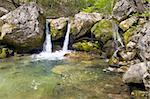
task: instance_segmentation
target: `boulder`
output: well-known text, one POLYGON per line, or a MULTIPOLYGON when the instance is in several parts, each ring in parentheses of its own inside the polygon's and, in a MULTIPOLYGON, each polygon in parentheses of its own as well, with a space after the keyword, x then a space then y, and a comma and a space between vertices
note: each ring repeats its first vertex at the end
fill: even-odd
POLYGON ((104 43, 104 45, 107 41, 112 39, 113 38, 112 23, 111 21, 106 19, 103 19, 101 20, 93 26, 91 30, 92 34, 94 34, 97 40, 98 40, 104 43))
MULTIPOLYGON (((148 70, 147 65, 148 64, 144 62, 136 64, 130 66, 130 67, 127 72, 123 75, 123 81, 126 83, 143 83, 143 78, 145 73, 146 74, 148 70)), ((149 64, 150 64, 150 62, 147 63, 149 64)))
POLYGON ((74 40, 75 39, 76 39, 84 35, 89 31, 90 31, 90 30, 94 24, 102 19, 102 18, 101 14, 97 13, 89 13, 81 12, 75 15, 73 21, 72 19, 71 34, 74 40))
POLYGON ((50 19, 50 26, 52 38, 52 40, 57 40, 61 38, 62 37, 64 37, 66 28, 67 26, 67 22, 68 18, 62 17, 61 17, 57 19, 50 19))
POLYGON ((127 16, 133 12, 136 12, 137 11, 135 6, 132 4, 131 5, 129 1, 131 0, 118 0, 115 5, 113 9, 113 16, 118 20, 122 20, 127 17, 127 16))
POLYGON ((3 32, 1 36, 2 37, 2 41, 10 46, 12 46, 19 52, 28 52, 32 50, 41 46, 42 46, 44 39, 44 35, 45 19, 42 15, 42 9, 34 3, 30 3, 28 4, 24 4, 13 11, 9 12, 9 13, 1 17, 0 19, 4 21, 5 24, 3 25, 4 27, 3 31, 0 32, 3 32))

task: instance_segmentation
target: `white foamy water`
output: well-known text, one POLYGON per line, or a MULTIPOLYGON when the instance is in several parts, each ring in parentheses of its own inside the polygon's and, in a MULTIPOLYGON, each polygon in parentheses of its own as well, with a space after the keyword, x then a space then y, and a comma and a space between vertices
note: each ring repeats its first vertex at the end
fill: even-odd
POLYGON ((45 52, 52 53, 52 45, 50 31, 49 23, 50 22, 46 21, 46 37, 45 41, 43 45, 43 51, 41 52, 45 52))
POLYGON ((68 51, 69 38, 70 31, 71 27, 71 22, 68 22, 67 31, 64 42, 63 47, 63 51, 66 52, 68 51))
POLYGON ((70 29, 71 25, 72 24, 68 23, 67 30, 67 31, 64 42, 63 49, 58 51, 52 52, 52 45, 50 32, 50 28, 48 24, 50 23, 47 21, 46 22, 46 37, 45 41, 43 45, 43 51, 41 53, 34 55, 32 55, 33 60, 60 60, 64 59, 64 55, 71 52, 71 51, 68 50, 69 38, 70 29))

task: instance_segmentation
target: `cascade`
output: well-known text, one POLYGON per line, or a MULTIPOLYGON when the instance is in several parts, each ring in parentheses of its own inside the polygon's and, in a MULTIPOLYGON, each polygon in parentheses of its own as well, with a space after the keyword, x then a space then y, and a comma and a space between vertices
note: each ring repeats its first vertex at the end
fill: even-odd
POLYGON ((116 57, 118 55, 116 55, 119 50, 119 44, 117 43, 120 43, 122 48, 124 47, 124 44, 123 44, 121 36, 119 32, 118 31, 118 27, 116 23, 114 22, 112 22, 112 24, 113 36, 115 44, 115 51, 113 55, 114 56, 116 57))
POLYGON ((52 51, 52 45, 50 32, 50 28, 49 24, 50 24, 46 19, 46 37, 43 47, 43 52, 46 52, 51 53, 52 51))
POLYGON ((70 31, 71 27, 71 22, 68 21, 67 31, 64 42, 62 51, 67 52, 68 50, 69 38, 70 31))
POLYGON ((70 30, 71 26, 71 24, 72 23, 68 22, 67 30, 63 46, 62 50, 57 51, 53 52, 52 51, 52 44, 50 32, 50 28, 49 24, 50 24, 48 20, 46 20, 46 29, 45 34, 46 32, 46 37, 45 41, 43 45, 43 51, 41 53, 34 55, 32 55, 33 60, 59 60, 64 59, 64 55, 67 53, 70 53, 70 51, 68 51, 69 37, 70 30))

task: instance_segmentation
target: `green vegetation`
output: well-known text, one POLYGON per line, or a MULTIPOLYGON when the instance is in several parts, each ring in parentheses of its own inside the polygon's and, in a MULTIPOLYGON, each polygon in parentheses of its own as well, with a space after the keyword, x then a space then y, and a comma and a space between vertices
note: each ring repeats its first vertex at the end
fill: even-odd
POLYGON ((73 44, 73 48, 74 48, 78 50, 87 51, 93 51, 99 49, 99 45, 97 41, 95 42, 94 43, 83 40, 84 41, 73 44))
POLYGON ((96 1, 92 3, 95 3, 93 5, 88 7, 83 10, 83 11, 88 12, 100 12, 104 14, 111 14, 113 7, 113 6, 115 2, 115 0, 94 0, 96 1))

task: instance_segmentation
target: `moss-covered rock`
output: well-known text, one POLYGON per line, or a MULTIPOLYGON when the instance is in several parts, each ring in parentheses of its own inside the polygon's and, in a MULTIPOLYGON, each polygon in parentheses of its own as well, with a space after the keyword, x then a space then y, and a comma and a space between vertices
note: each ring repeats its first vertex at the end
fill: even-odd
POLYGON ((112 26, 112 22, 110 20, 104 19, 102 20, 97 23, 92 27, 91 32, 95 35, 96 39, 102 41, 104 43, 105 43, 109 40, 112 39, 112 33, 113 35, 112 26))
POLYGON ((109 62, 108 60, 109 65, 113 65, 111 66, 115 65, 118 65, 119 63, 119 59, 113 56, 109 59, 109 62))
POLYGON ((133 27, 129 29, 124 33, 123 34, 123 40, 125 45, 127 45, 131 39, 134 34, 139 30, 139 26, 135 27, 133 27))
POLYGON ((148 92, 140 90, 133 90, 131 93, 132 96, 136 99, 144 99, 148 98, 148 92))
POLYGON ((56 40, 64 36, 67 25, 67 22, 68 18, 62 17, 61 18, 55 19, 51 19, 50 22, 50 26, 52 38, 52 40, 56 40))
POLYGON ((13 51, 7 48, 3 48, 1 49, 0 50, 0 59, 3 59, 7 57, 11 54, 12 54, 13 51))
POLYGON ((125 31, 130 28, 133 24, 137 22, 138 18, 135 16, 132 17, 127 19, 121 22, 119 25, 120 28, 125 31))
POLYGON ((83 42, 78 42, 73 44, 73 48, 77 50, 86 51, 92 51, 100 49, 99 48, 98 42, 95 42, 93 43, 89 41, 81 41, 83 42))

